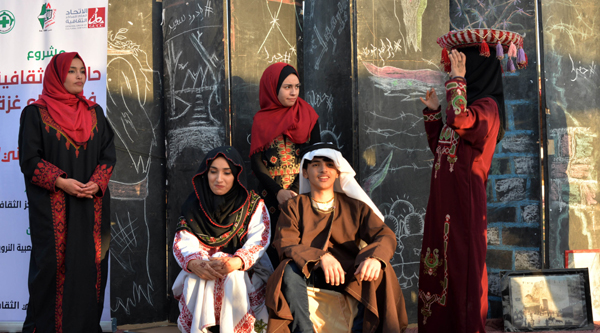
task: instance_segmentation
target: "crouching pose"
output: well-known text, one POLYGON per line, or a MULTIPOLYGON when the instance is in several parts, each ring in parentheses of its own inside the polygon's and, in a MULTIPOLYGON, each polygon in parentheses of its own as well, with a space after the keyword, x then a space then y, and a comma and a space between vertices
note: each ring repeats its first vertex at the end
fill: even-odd
POLYGON ((180 314, 177 327, 183 332, 254 332, 255 326, 265 328, 269 316, 265 307, 265 294, 266 282, 273 269, 267 256, 263 256, 270 240, 270 219, 262 199, 252 191, 247 190, 242 158, 233 147, 221 147, 210 151, 202 162, 197 173, 192 179, 194 190, 184 203, 173 246, 174 256, 182 269, 173 286, 174 296, 179 299, 180 314))
POLYGON ((313 332, 313 324, 310 319, 306 284, 319 288, 336 291, 358 300, 358 313, 352 323, 352 332, 401 332, 407 327, 407 318, 403 296, 394 271, 389 262, 396 248, 395 234, 384 224, 382 214, 354 179, 355 173, 334 144, 319 143, 309 147, 303 157, 300 175, 300 195, 289 200, 282 205, 273 244, 282 261, 268 281, 266 303, 269 310, 269 332, 313 332), (361 248, 361 242, 367 245, 361 248))

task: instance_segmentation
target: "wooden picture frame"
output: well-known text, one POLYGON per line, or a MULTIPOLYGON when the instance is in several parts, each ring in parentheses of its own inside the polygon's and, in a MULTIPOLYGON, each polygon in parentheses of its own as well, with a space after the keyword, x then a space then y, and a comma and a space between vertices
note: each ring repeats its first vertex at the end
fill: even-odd
POLYGON ((589 272, 591 296, 592 310, 594 321, 600 321, 600 249, 590 249, 586 250, 565 250, 565 268, 582 268, 587 267, 589 272))
POLYGON ((577 268, 575 269, 557 269, 505 272, 502 277, 502 291, 503 313, 505 332, 519 332, 594 329, 590 293, 588 268, 577 268))

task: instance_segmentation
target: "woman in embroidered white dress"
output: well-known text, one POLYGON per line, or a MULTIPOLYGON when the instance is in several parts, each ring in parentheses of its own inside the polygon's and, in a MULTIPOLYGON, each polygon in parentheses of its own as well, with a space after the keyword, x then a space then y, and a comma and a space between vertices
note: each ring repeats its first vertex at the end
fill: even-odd
POLYGON ((194 189, 182 207, 182 214, 177 229, 173 246, 174 255, 182 270, 172 288, 175 296, 179 301, 180 314, 177 327, 183 332, 255 332, 262 332, 268 321, 267 309, 264 304, 266 282, 273 270, 268 257, 263 255, 270 242, 270 219, 262 199, 252 191, 246 189, 242 158, 234 147, 224 146, 210 151, 202 162, 197 173, 192 179, 194 189))

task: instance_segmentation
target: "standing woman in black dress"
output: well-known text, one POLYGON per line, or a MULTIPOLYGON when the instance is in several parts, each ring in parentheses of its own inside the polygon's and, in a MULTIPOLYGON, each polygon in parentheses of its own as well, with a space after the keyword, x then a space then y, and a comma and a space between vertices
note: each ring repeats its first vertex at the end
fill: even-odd
MULTIPOLYGON (((285 63, 275 63, 267 68, 263 73, 260 82, 259 100, 261 109, 254 115, 251 137, 251 147, 250 154, 252 170, 259 180, 259 194, 264 200, 269 211, 272 223, 271 231, 273 236, 279 214, 279 205, 298 194, 299 187, 298 178, 301 158, 299 154, 302 147, 321 141, 320 130, 317 113, 308 103, 298 96, 300 85, 298 74, 293 67, 285 63)), ((267 252, 275 268, 279 261, 273 247, 269 247, 267 252)))
POLYGON ((55 332, 60 333, 101 332, 100 321, 103 307, 109 257, 108 252, 110 240, 110 197, 108 184, 116 159, 112 130, 100 106, 84 97, 83 90, 86 80, 86 67, 81 57, 75 51, 54 55, 46 69, 41 98, 23 110, 21 117, 18 143, 20 148, 20 167, 24 175, 29 207, 29 218, 32 247, 28 283, 30 297, 23 332, 55 332))

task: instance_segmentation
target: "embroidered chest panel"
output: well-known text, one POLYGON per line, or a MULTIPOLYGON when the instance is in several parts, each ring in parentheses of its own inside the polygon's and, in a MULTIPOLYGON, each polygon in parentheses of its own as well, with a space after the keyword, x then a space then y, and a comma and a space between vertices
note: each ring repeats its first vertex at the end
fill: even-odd
MULTIPOLYGON (((63 130, 54 120, 50 115, 46 108, 39 107, 41 118, 45 126, 45 130, 50 134, 50 127, 56 131, 56 136, 59 141, 63 136, 67 142, 65 144, 68 151, 72 145, 75 149, 76 157, 78 157, 81 146, 76 144, 63 130)), ((90 109, 92 120, 92 128, 89 140, 93 140, 94 136, 98 131, 97 124, 97 116, 95 108, 90 109)), ((87 143, 82 146, 85 151, 87 148, 87 143)))
POLYGON ((288 138, 280 134, 272 143, 270 147, 270 157, 267 155, 268 161, 263 161, 267 167, 271 177, 275 179, 284 189, 288 189, 295 179, 298 174, 300 169, 299 148, 295 143, 288 138), (278 180, 274 177, 280 177, 278 180))

